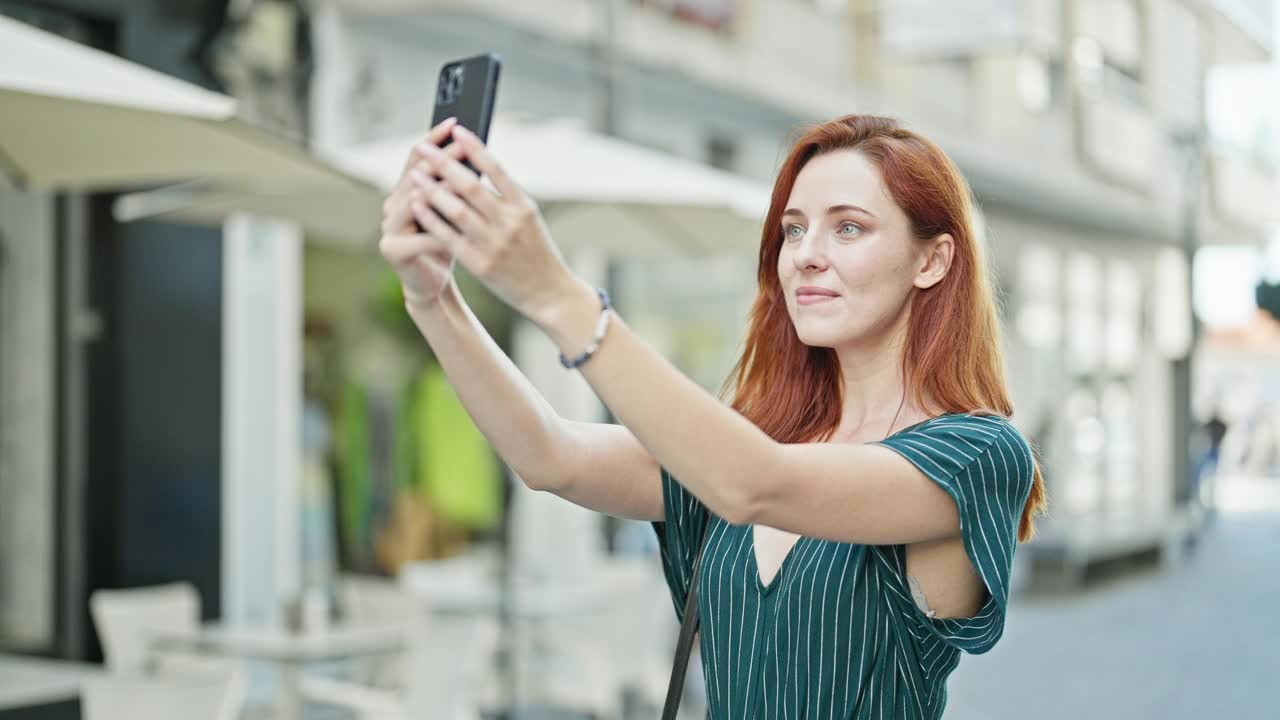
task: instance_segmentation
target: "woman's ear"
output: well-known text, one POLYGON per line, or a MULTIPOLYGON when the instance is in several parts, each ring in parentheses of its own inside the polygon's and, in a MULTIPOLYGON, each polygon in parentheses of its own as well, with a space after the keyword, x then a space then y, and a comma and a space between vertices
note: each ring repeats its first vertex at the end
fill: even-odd
POLYGON ((921 289, 927 289, 937 284, 945 275, 949 269, 954 256, 955 244, 953 236, 945 232, 929 241, 926 252, 923 256, 914 282, 915 286, 921 289))

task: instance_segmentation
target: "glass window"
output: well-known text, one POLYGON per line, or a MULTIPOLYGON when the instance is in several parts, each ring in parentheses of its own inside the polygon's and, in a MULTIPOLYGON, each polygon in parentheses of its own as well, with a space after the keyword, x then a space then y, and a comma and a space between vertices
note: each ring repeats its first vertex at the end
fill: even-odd
POLYGON ((1068 353, 1071 369, 1079 374, 1089 374, 1098 369, 1102 358, 1100 305, 1101 301, 1102 280, 1101 261, 1095 256, 1077 251, 1068 259, 1067 282, 1067 331, 1068 353))

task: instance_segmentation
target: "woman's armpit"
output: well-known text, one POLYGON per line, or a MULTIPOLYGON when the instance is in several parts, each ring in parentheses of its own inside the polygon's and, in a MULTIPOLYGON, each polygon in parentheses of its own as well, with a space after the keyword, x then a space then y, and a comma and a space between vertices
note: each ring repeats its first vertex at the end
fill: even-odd
POLYGON ((933 619, 936 615, 935 611, 930 610, 925 592, 918 579, 913 575, 907 575, 908 583, 911 595, 916 605, 926 617, 933 619))

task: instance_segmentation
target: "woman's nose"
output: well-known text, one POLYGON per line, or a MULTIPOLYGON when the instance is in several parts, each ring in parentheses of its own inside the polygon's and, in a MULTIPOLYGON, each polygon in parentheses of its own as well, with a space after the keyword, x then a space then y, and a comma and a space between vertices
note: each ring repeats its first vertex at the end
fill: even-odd
POLYGON ((809 230, 800 240, 793 258, 797 270, 814 269, 820 269, 826 266, 825 248, 818 233, 809 230))

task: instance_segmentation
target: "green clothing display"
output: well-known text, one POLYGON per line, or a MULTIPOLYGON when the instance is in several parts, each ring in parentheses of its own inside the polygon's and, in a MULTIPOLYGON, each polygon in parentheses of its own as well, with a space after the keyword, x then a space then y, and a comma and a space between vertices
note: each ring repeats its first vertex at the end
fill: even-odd
POLYGON ((853 718, 940 719, 946 703, 946 680, 959 662, 960 650, 976 654, 988 651, 1002 635, 1018 524, 1033 481, 1033 457, 1025 439, 1004 418, 949 414, 909 427, 877 443, 897 452, 948 492, 958 505, 964 548, 989 591, 981 609, 973 619, 936 619, 926 616, 913 601, 906 574, 906 545, 867 546, 800 537, 768 586, 760 582, 750 525, 733 526, 713 514, 663 469, 665 523, 655 523, 662 547, 662 563, 678 614, 682 614, 694 555, 705 523, 708 534, 699 581, 700 645, 708 699, 708 717, 715 719, 768 718, 853 718))
POLYGON ((342 389, 338 408, 335 414, 338 439, 338 471, 341 541, 347 561, 356 567, 363 567, 369 558, 371 506, 370 449, 368 408, 364 391, 356 384, 347 384, 342 389))
POLYGON ((417 429, 419 485, 432 507, 461 527, 473 529, 487 529, 496 526, 501 512, 501 477, 497 461, 486 439, 476 426, 454 392, 441 368, 431 365, 416 384, 418 423, 417 429))
POLYGON ((404 487, 420 493, 434 511, 457 527, 465 529, 490 529, 498 524, 502 508, 502 477, 498 463, 485 437, 477 429, 438 366, 431 365, 393 396, 379 395, 356 383, 344 385, 335 415, 338 450, 337 478, 342 547, 349 567, 360 569, 372 568, 376 536, 388 522, 397 493, 404 487))

